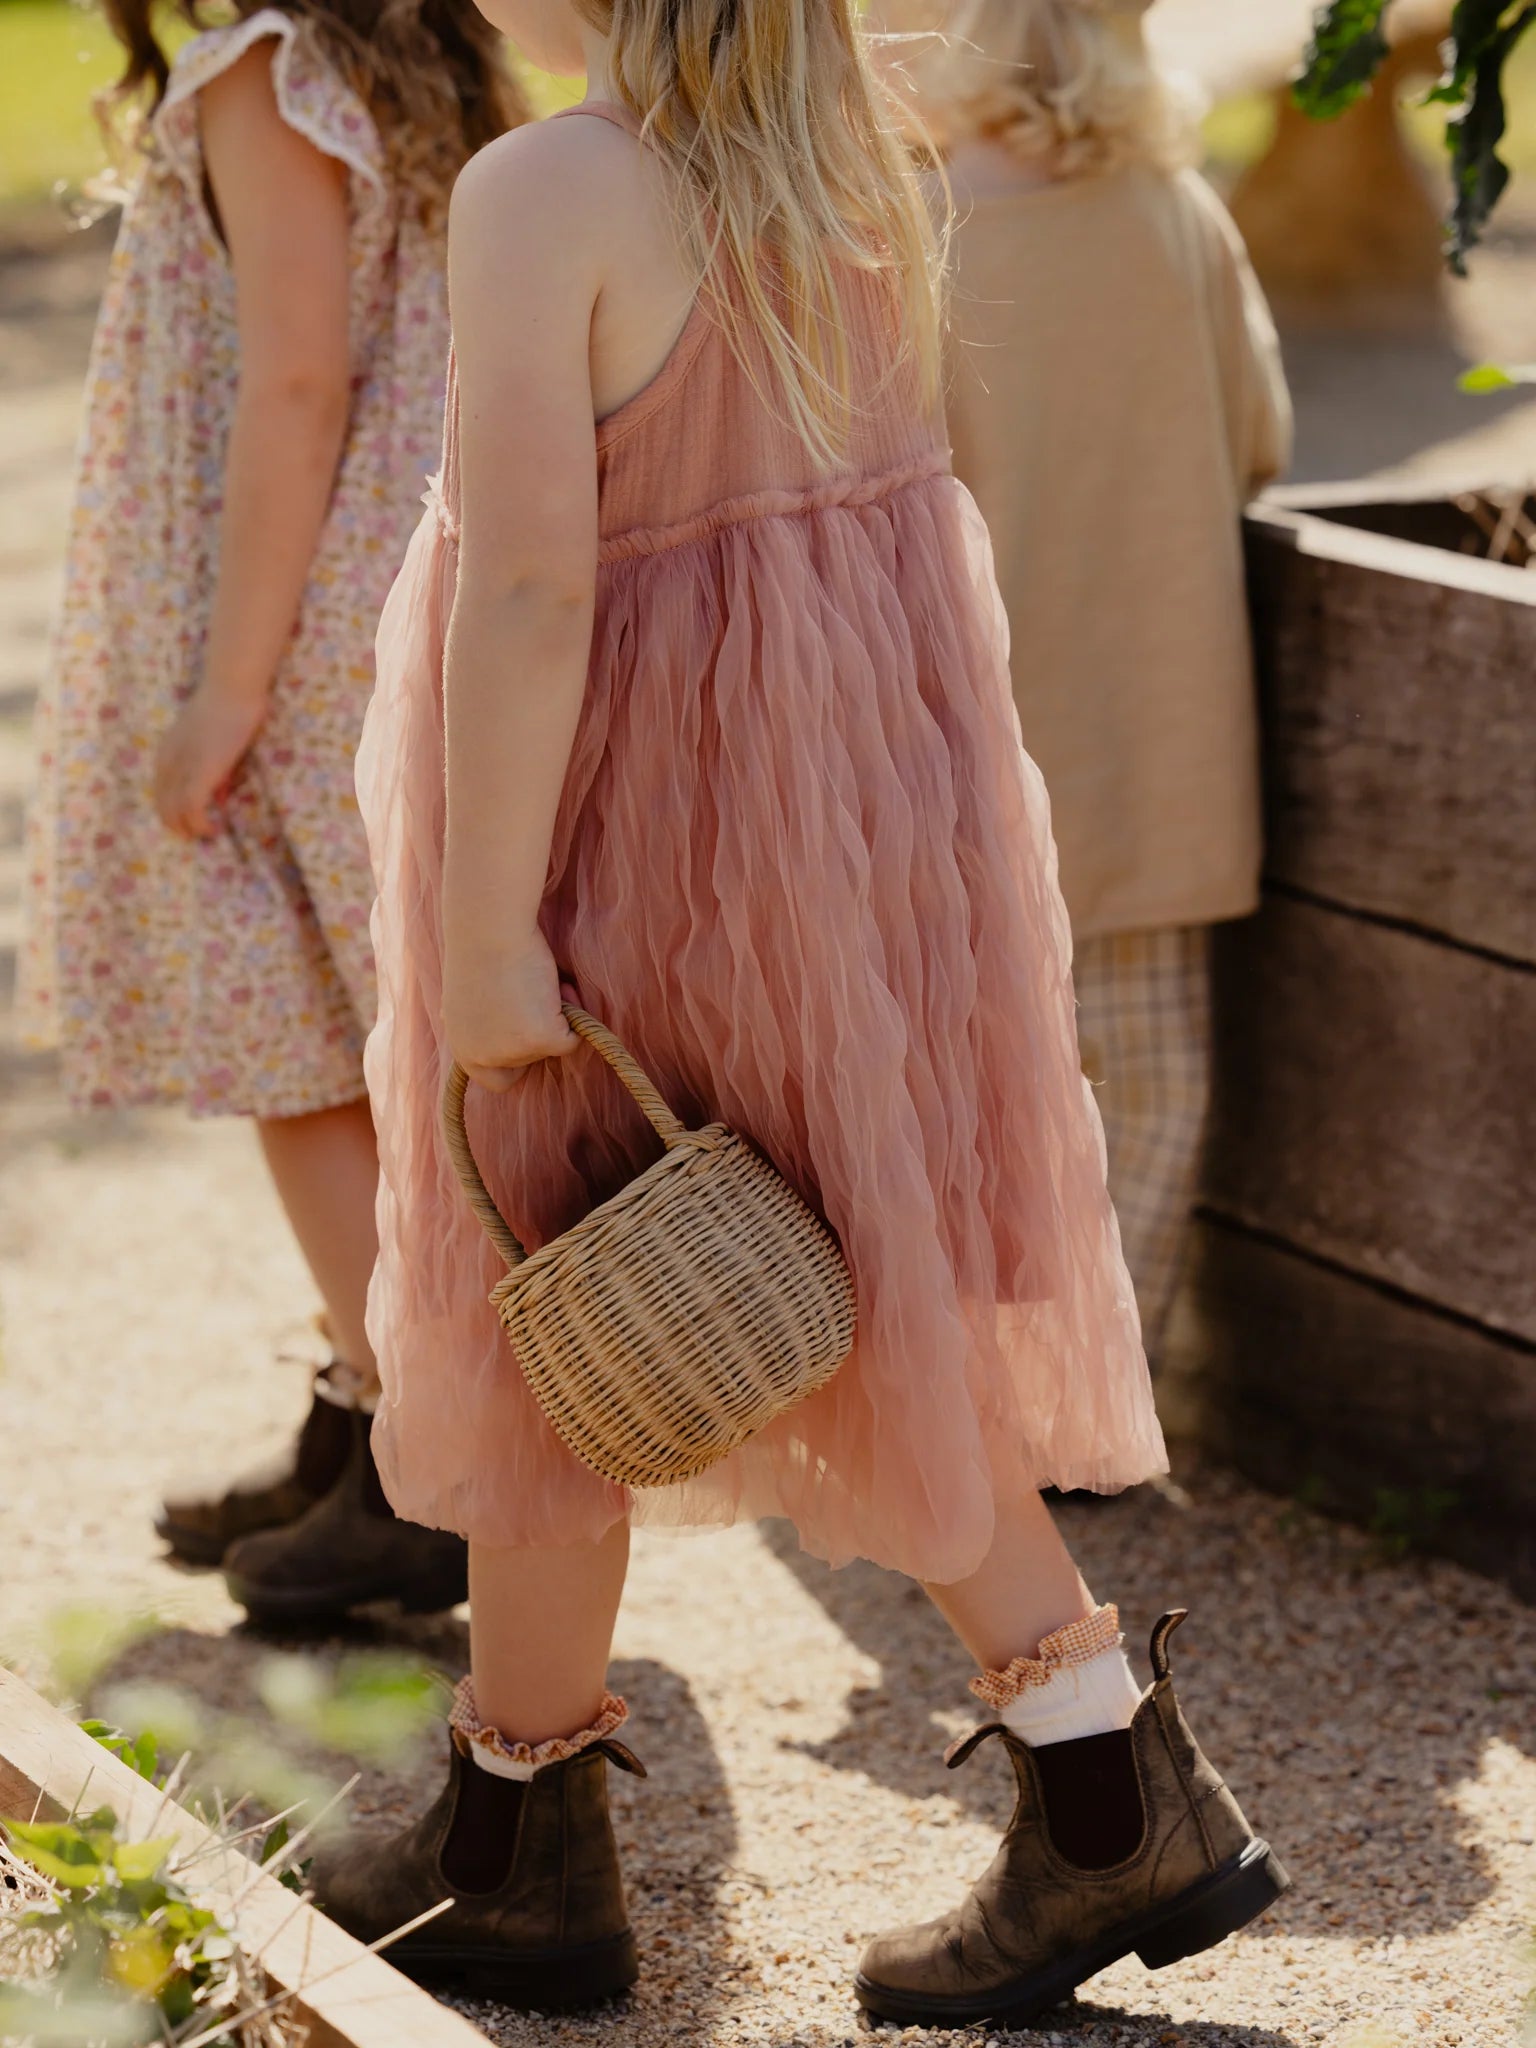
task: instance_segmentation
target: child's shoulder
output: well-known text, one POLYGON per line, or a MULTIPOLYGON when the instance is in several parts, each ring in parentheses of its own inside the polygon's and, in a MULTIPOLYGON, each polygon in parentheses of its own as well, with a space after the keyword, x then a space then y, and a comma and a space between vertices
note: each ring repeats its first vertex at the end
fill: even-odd
POLYGON ((502 134, 471 157, 460 174, 454 200, 462 193, 467 204, 537 198, 540 205, 565 212, 611 201, 617 188, 634 182, 637 154, 642 149, 636 138, 621 122, 574 108, 541 120, 526 123, 502 134))
POLYGON ((166 92, 153 118, 155 135, 173 166, 200 185, 202 174, 198 100, 208 91, 245 96, 274 108, 273 117, 346 165, 366 189, 382 194, 388 183, 384 149, 372 115, 295 15, 279 7, 265 7, 236 22, 216 26, 191 39, 175 54, 166 92))
POLYGON ((554 239, 569 248, 591 249, 625 232, 625 222, 636 213, 644 177, 644 152, 636 137, 617 121, 574 110, 512 129, 482 148, 461 170, 450 204, 450 235, 461 240, 554 239))
POLYGON ((239 63, 261 44, 275 42, 285 52, 294 41, 299 27, 293 16, 276 7, 266 7, 238 21, 215 25, 200 32, 179 47, 172 56, 166 97, 174 99, 194 92, 239 63))

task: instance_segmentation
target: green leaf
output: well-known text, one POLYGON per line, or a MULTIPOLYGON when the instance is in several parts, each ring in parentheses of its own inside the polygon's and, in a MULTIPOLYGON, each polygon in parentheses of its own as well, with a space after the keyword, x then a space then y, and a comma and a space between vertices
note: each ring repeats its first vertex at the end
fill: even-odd
POLYGON ((1457 389, 1470 394, 1483 394, 1513 388, 1519 380, 1502 367, 1492 363, 1483 363, 1470 368, 1457 378, 1457 389))
POLYGON ((109 1832, 89 1829, 73 1822, 33 1823, 5 1822, 6 1835, 18 1855, 46 1878, 70 1891, 84 1890, 102 1883, 109 1873, 115 1844, 109 1832))
POLYGON ((145 1882, 155 1877, 175 1846, 175 1838, 161 1838, 142 1842, 116 1844, 113 1856, 114 1865, 120 1877, 129 1882, 145 1882))
POLYGON ((1303 70, 1293 86, 1293 97, 1302 110, 1316 118, 1334 119, 1362 96, 1389 50, 1381 23, 1389 0, 1329 0, 1315 15, 1312 39, 1303 62, 1303 70))
POLYGON ((84 1697, 94 1681, 130 1642, 153 1625, 151 1616, 128 1616, 118 1609, 81 1604, 55 1609, 46 1620, 43 1645, 57 1686, 65 1694, 77 1699, 84 1697))
POLYGON ((190 1977, 184 1971, 179 1971, 166 1981, 159 1994, 157 2001, 166 2021, 172 2029, 182 2026, 191 2018, 195 2009, 194 1988, 190 1977))
POLYGON ((1464 109, 1449 125, 1454 195, 1449 237, 1450 262, 1457 274, 1465 274, 1467 253, 1481 240, 1483 228, 1509 182, 1509 170, 1497 153, 1507 127, 1502 70, 1512 47, 1536 21, 1536 0, 1524 7, 1502 28, 1496 19, 1505 9, 1491 0, 1460 0, 1456 15, 1469 14, 1469 24, 1458 39, 1454 77, 1466 79, 1464 109))
POLYGON ((274 1716, 337 1751, 387 1762, 396 1758, 431 1725, 442 1718, 438 1684, 430 1670, 419 1661, 385 1653, 347 1657, 331 1677, 313 1659, 282 1655, 265 1660, 258 1683, 263 1702, 274 1716))
POLYGON ((191 1939, 215 1924, 215 1916, 210 1910, 197 1907, 185 1899, 173 1899, 163 1910, 163 1922, 181 1939, 191 1939))

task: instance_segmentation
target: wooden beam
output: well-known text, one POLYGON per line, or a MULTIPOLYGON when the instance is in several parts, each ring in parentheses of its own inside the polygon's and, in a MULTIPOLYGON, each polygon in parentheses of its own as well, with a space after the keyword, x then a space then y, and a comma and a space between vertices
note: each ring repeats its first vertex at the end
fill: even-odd
POLYGON ((293 1993, 296 2012, 309 2028, 309 2048, 484 2048, 486 2037, 469 2022, 438 2003, 320 1913, 252 1864, 88 1736, 10 1672, 0 1667, 0 1817, 56 1816, 74 1810, 109 1805, 131 1837, 170 1836, 198 1858, 182 1879, 189 1890, 239 1933, 242 1945, 278 1989, 293 1993))
POLYGON ((1536 692, 1536 573, 1428 544, 1472 529, 1447 501, 1359 484, 1329 491, 1290 492, 1257 508, 1246 525, 1249 582, 1265 744, 1267 869, 1272 878, 1351 907, 1423 926, 1462 943, 1536 963, 1536 692), (1376 529, 1342 523, 1344 512, 1376 529))
POLYGON ((1531 1189, 1536 1149, 1536 974, 1339 911, 1273 896, 1257 918, 1223 929, 1216 948, 1215 1096, 1204 1194, 1216 1209, 1352 1270, 1536 1343, 1536 1265, 1530 1254, 1531 1189))
POLYGON ((1504 1580, 1527 1598, 1536 1597, 1536 1355, 1208 1216, 1196 1226, 1190 1289, 1164 1369, 1163 1405, 1184 1431, 1273 1491, 1300 1496, 1369 1524, 1380 1513, 1382 1488, 1405 1496, 1411 1533, 1418 1542, 1504 1580), (1448 1506, 1434 1498, 1447 1490, 1457 1497, 1448 1506))

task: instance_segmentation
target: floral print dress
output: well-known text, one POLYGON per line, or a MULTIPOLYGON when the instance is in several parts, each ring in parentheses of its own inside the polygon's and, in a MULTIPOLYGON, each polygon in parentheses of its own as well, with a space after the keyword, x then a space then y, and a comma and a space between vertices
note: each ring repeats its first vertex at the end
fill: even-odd
POLYGON ((353 757, 372 687, 375 623, 415 524, 424 477, 439 453, 448 330, 443 247, 393 182, 369 111, 309 47, 293 19, 274 8, 197 38, 181 52, 153 126, 151 154, 123 218, 96 333, 67 559, 65 597, 54 672, 40 710, 40 792, 30 822, 21 1008, 28 1038, 60 1046, 68 1095, 81 1107, 181 1100, 196 1113, 304 1114, 363 1095, 362 1045, 375 1011, 369 856, 353 785, 353 757), (199 90, 254 45, 270 43, 278 104, 286 121, 350 172, 352 413, 330 507, 267 719, 223 803, 218 836, 190 845, 162 828, 151 803, 156 747, 198 679, 217 574, 223 466, 239 371, 233 272, 209 211, 197 112, 199 90))

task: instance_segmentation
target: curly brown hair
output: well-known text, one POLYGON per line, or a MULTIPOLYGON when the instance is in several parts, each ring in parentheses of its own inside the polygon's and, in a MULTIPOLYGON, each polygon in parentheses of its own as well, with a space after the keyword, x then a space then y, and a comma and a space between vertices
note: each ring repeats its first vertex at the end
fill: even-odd
POLYGON ((124 71, 106 98, 108 112, 152 112, 165 93, 171 66, 152 25, 163 6, 195 30, 250 17, 274 5, 297 21, 304 36, 368 107, 379 130, 392 172, 403 189, 414 196, 424 220, 440 219, 455 178, 467 159, 498 135, 530 118, 528 105, 507 64, 504 40, 468 0, 225 0, 210 9, 203 0, 103 0, 105 16, 126 53, 124 71))

